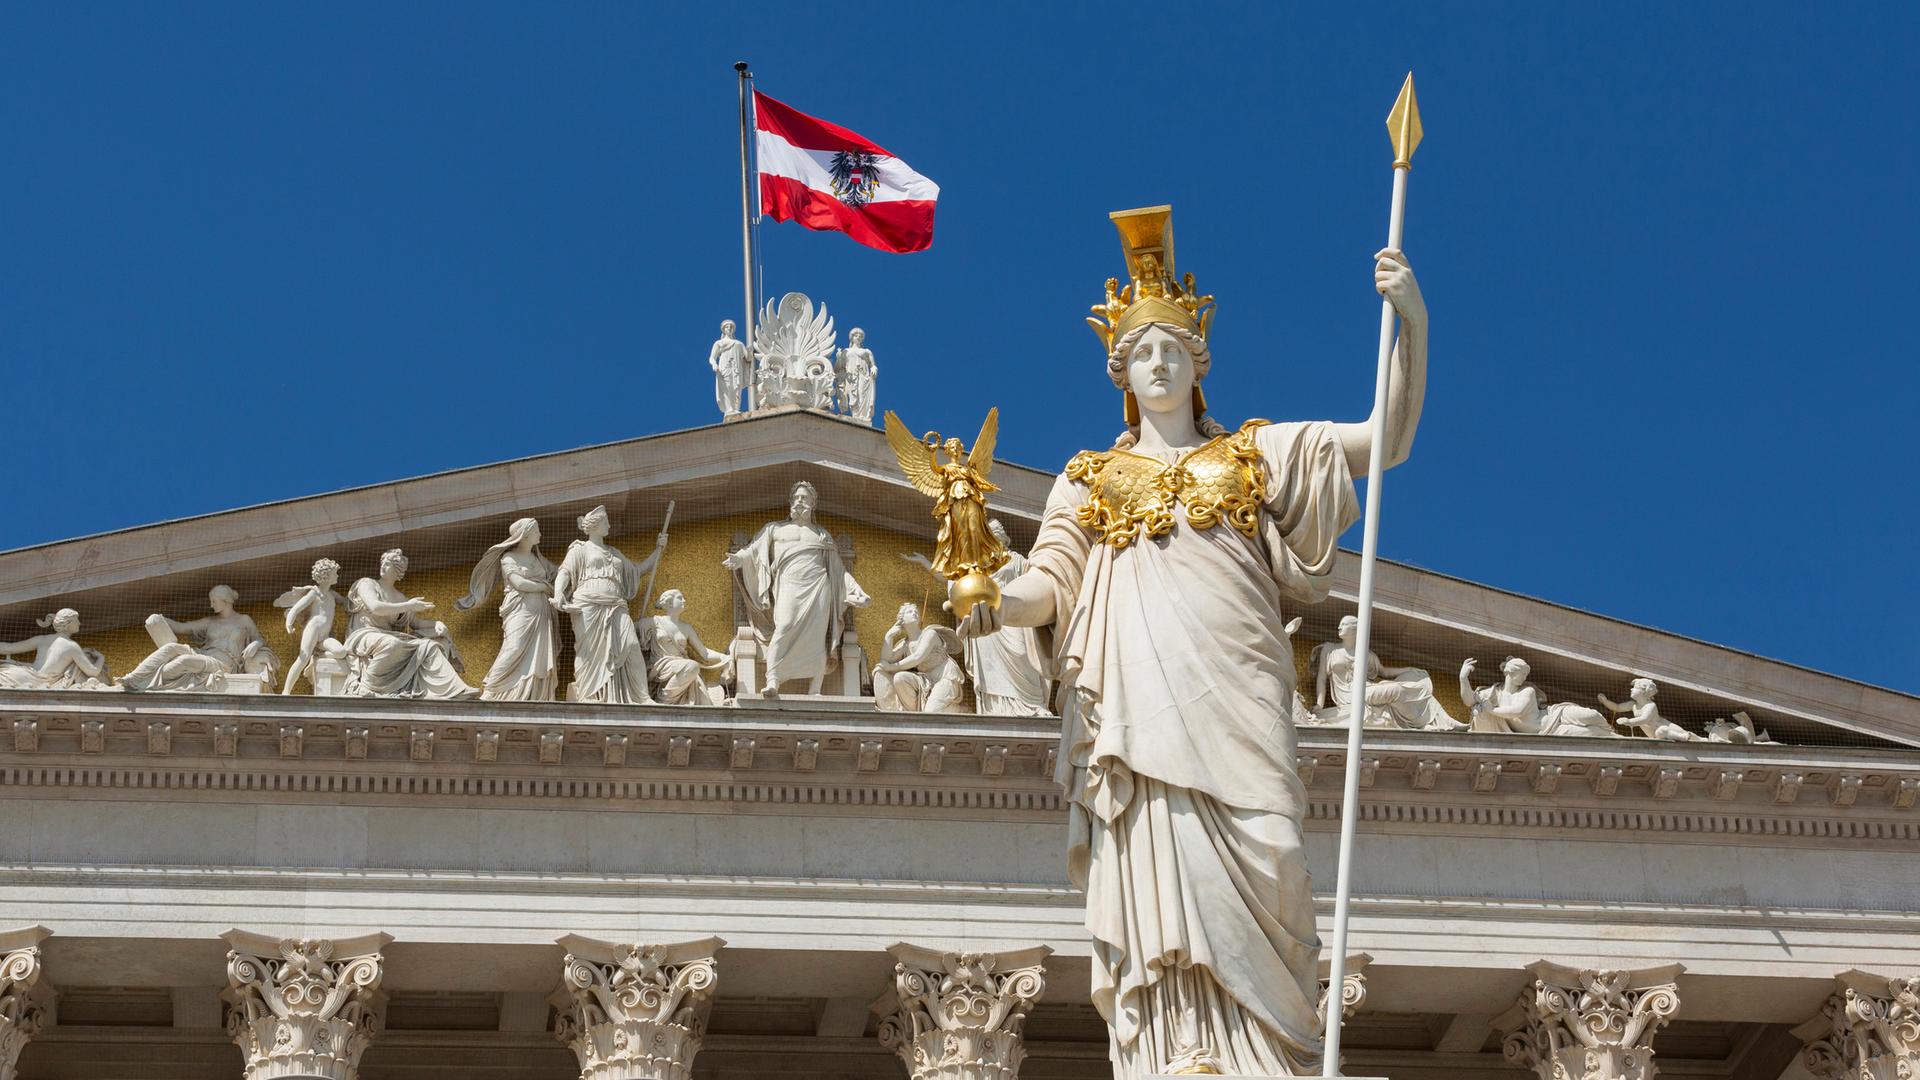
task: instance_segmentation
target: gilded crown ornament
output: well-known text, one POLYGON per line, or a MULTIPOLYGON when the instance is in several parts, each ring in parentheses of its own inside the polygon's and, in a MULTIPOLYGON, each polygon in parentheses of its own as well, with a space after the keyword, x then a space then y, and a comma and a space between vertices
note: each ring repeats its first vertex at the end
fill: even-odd
POLYGON ((884 417, 887 438, 903 473, 918 491, 936 500, 932 513, 940 522, 931 570, 953 582, 949 599, 955 613, 969 613, 977 601, 997 609, 1001 590, 990 575, 1008 562, 1011 556, 989 530, 984 495, 999 489, 985 478, 992 467, 998 420, 997 407, 990 410, 970 453, 958 438, 943 438, 935 431, 916 439, 896 414, 889 410, 884 417))
POLYGON ((1152 322, 1166 322, 1208 338, 1215 307, 1215 297, 1198 293, 1191 272, 1176 279, 1171 205, 1111 212, 1110 217, 1119 232, 1131 281, 1123 287, 1115 277, 1105 282, 1105 300, 1093 306, 1087 321, 1111 356, 1116 345, 1135 327, 1152 322))

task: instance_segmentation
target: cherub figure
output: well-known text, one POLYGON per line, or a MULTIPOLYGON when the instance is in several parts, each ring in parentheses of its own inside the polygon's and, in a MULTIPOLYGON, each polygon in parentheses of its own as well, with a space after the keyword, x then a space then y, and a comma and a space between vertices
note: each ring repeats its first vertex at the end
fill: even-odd
POLYGON ((937 433, 928 433, 923 440, 916 440, 893 411, 885 414, 888 440, 905 475, 918 491, 936 499, 932 513, 940 522, 931 570, 952 581, 971 573, 990 575, 1010 559, 1007 550, 994 539, 988 527, 984 495, 999 489, 985 478, 991 469, 997 432, 997 408, 991 409, 970 454, 956 437, 942 441, 937 433))
POLYGON ((330 636, 337 612, 346 599, 335 591, 341 567, 331 558, 322 558, 313 565, 311 572, 313 584, 296 587, 287 591, 274 601, 275 606, 286 608, 285 626, 290 635, 296 633, 296 625, 300 626, 298 654, 289 669, 282 690, 283 695, 289 695, 303 673, 312 678, 312 669, 318 654, 337 658, 345 654, 345 645, 330 636))
POLYGON ((1629 703, 1616 703, 1603 694, 1596 695, 1602 705, 1615 714, 1629 714, 1623 719, 1615 719, 1614 724, 1638 731, 1646 737, 1668 741, 1702 741, 1701 737, 1662 717, 1653 700, 1659 689, 1652 679, 1636 678, 1629 685, 1629 703))

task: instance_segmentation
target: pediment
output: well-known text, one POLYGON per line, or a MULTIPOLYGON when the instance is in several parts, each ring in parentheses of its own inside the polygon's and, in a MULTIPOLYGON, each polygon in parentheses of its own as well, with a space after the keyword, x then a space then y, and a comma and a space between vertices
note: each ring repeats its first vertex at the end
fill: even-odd
MULTIPOLYGON (((0 553, 0 641, 32 636, 34 618, 62 605, 81 611, 84 645, 105 642, 117 672, 151 648, 140 622, 152 611, 193 618, 216 583, 234 586, 277 650, 288 646, 270 599, 306 579, 315 558, 339 560, 346 579, 371 573, 381 551, 400 546, 412 561, 408 588, 435 600, 446 618, 474 560, 520 516, 540 519, 551 558, 564 551, 577 516, 599 503, 609 508, 615 540, 642 555, 674 503, 673 537, 658 585, 686 590, 696 624, 718 641, 730 636, 730 583, 718 560, 739 533, 782 513, 790 485, 804 478, 818 487, 823 522, 848 538, 875 603, 859 618, 862 638, 876 641, 900 600, 933 601, 929 579, 897 554, 929 550, 934 528, 927 501, 902 480, 881 431, 843 418, 800 410, 242 509, 0 553)), ((1413 567, 1384 562, 1378 570, 1376 651, 1388 666, 1415 666, 1430 672, 1438 700, 1459 715, 1455 680, 1463 658, 1478 657, 1477 684, 1494 681, 1504 656, 1524 655, 1548 698, 1591 704, 1596 692, 1620 697, 1635 674, 1658 681, 1662 714, 1700 732, 1708 721, 1743 709, 1782 742, 1842 746, 1920 746, 1920 699, 1413 567)), ((999 461, 992 507, 1022 549, 1032 542, 1053 473, 999 461)), ((1302 690, 1314 696, 1304 656, 1313 643, 1327 641, 1357 594, 1358 556, 1342 552, 1330 600, 1301 613, 1302 690)), ((475 643, 469 663, 487 662, 490 610, 462 614, 460 636, 475 643)))

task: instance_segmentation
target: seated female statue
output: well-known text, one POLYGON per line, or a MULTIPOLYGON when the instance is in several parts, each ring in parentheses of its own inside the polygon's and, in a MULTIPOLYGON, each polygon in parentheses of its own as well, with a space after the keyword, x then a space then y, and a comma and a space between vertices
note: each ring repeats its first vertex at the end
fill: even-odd
POLYGON ((31 662, 0 660, 0 689, 110 689, 104 656, 96 650, 82 648, 73 639, 80 627, 79 615, 73 608, 63 608, 36 621, 38 626, 51 628, 53 632, 36 636, 17 643, 0 643, 0 655, 12 655, 30 651, 35 655, 31 662))
POLYGON ((425 598, 409 598, 396 587, 407 571, 408 561, 398 548, 381 555, 379 577, 358 579, 347 594, 350 602, 349 634, 345 642, 348 672, 345 688, 346 696, 451 699, 476 697, 481 691, 461 679, 461 665, 445 623, 420 617, 435 606, 425 598))

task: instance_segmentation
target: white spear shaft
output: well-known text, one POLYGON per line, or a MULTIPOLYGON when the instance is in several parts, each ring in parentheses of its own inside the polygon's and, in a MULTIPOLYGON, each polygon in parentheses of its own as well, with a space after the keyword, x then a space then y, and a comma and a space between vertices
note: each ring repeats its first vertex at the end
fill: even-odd
MULTIPOLYGON (((649 571, 647 581, 641 599, 643 606, 643 612, 651 610, 652 598, 652 589, 658 569, 658 561, 649 571)), ((670 527, 675 504, 675 500, 670 500, 666 510, 660 536, 663 542, 670 527)), ((664 554, 664 542, 661 546, 661 554, 664 554)))
MULTIPOLYGON (((1353 855, 1356 831, 1361 749, 1369 668, 1373 594, 1387 434, 1387 414, 1396 314, 1390 300, 1382 299, 1374 404, 1371 416, 1370 449, 1351 689, 1352 705, 1349 717, 1330 961, 1330 979, 1326 1001, 1324 1077, 1341 1077, 1340 1059, 1353 855)), ((1406 187, 1411 155, 1422 134, 1410 72, 1387 122, 1396 152, 1387 247, 1399 249, 1402 243, 1406 187)))

